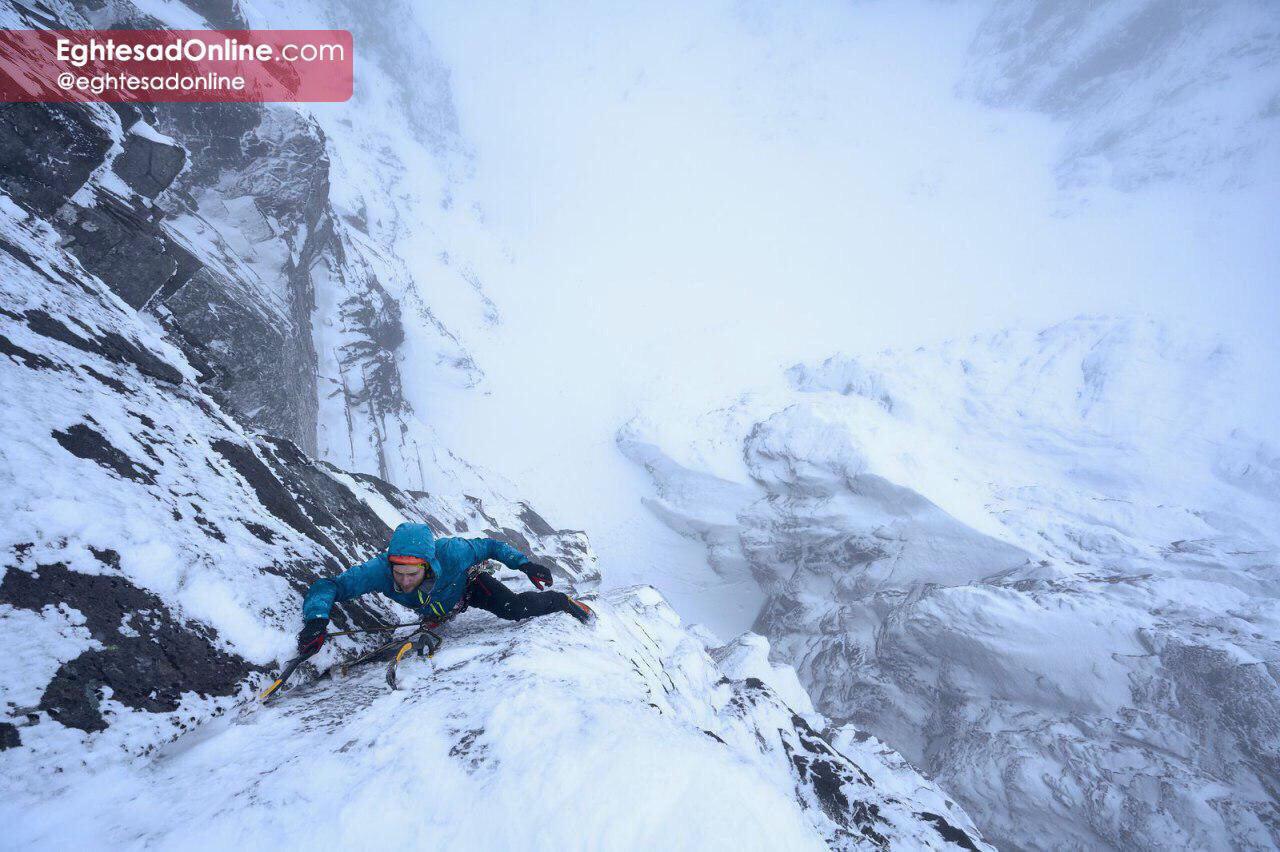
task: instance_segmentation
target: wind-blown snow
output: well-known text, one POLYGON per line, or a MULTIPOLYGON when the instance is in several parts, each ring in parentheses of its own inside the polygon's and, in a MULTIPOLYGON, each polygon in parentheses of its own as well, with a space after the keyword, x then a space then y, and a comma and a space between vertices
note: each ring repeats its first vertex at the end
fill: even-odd
POLYGON ((1268 2, 1165 3, 1160 0, 1121 0, 1103 5, 1046 1, 1001 0, 992 4, 974 38, 963 88, 969 95, 994 104, 1030 107, 1062 119, 1067 125, 1056 170, 1060 183, 1078 190, 1100 180, 1130 189, 1149 183, 1174 180, 1212 185, 1247 183, 1260 176, 1259 163, 1276 161, 1280 116, 1275 99, 1280 90, 1280 19, 1268 2))

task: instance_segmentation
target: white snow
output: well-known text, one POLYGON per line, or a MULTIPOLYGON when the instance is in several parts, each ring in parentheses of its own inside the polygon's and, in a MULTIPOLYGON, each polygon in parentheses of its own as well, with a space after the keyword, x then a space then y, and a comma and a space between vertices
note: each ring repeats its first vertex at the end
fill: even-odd
POLYGON ((39 613, 0 604, 0 629, 7 638, 5 646, 7 652, 0 660, 0 704, 11 712, 21 708, 33 708, 38 704, 45 687, 61 664, 79 655, 84 649, 96 646, 85 627, 82 613, 63 605, 45 606, 39 613))
POLYGON ((725 646, 711 650, 711 655, 723 672, 732 679, 743 680, 750 677, 759 679, 773 690, 781 700, 815 726, 821 727, 822 723, 792 666, 775 664, 770 661, 770 645, 765 637, 746 632, 725 646))
POLYGON ((367 504, 390 529, 394 529, 402 523, 411 522, 402 513, 373 488, 363 484, 348 474, 335 470, 329 470, 329 475, 335 480, 343 484, 367 504))
POLYGON ((145 121, 138 119, 125 131, 129 134, 135 135, 156 143, 177 147, 179 145, 170 137, 161 133, 145 121))
MULTIPOLYGON (((512 625, 484 613, 469 614, 445 628, 446 644, 433 660, 413 657, 401 665, 400 691, 389 690, 380 664, 356 671, 344 680, 299 687, 273 704, 213 722, 148 756, 95 762, 68 775, 27 774, 24 754, 7 758, 0 815, 16 848, 94 846, 199 849, 330 846, 349 848, 443 846, 452 849, 795 849, 856 848, 856 840, 836 838, 829 817, 798 794, 789 759, 774 741, 787 709, 767 694, 746 710, 714 664, 653 589, 640 588, 593 601, 600 618, 590 630, 560 615, 512 625)), ((874 826, 881 834, 913 848, 942 848, 941 835, 912 811, 925 807, 972 833, 968 819, 907 767, 874 766, 876 786, 847 791, 880 810, 874 826), (895 785, 895 797, 880 794, 880 783, 895 785)))

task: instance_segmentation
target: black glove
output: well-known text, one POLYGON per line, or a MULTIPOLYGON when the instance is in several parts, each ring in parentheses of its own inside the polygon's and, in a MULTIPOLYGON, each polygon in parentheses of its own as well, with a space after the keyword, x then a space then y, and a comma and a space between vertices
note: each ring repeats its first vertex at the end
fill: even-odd
POLYGON ((541 565, 531 562, 527 562, 519 567, 529 578, 532 583, 539 589, 543 589, 552 585, 554 581, 550 569, 541 565))
POLYGON ((299 655, 311 656, 318 652, 326 639, 326 633, 329 622, 329 618, 314 618, 306 620, 303 627, 298 636, 298 651, 299 655))

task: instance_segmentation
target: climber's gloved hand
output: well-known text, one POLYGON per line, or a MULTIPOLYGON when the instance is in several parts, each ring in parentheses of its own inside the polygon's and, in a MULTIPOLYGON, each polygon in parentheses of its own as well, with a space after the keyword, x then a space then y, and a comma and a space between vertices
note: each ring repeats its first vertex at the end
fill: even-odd
POLYGON ((547 588, 553 584, 553 577, 549 568, 532 562, 527 562, 519 567, 528 577, 533 584, 539 589, 547 588))
POLYGON ((312 656, 320 650, 327 636, 328 618, 314 618, 306 620, 303 627, 298 636, 298 655, 312 656))

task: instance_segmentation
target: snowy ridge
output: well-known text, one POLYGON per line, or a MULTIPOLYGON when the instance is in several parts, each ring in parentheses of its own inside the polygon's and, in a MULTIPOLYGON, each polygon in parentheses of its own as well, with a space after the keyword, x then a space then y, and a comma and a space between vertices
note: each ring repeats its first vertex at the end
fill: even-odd
POLYGON ((657 514, 676 529, 706 541, 711 570, 755 578, 765 599, 755 628, 769 637, 776 658, 794 665, 819 711, 873 733, 953 791, 995 843, 1055 848, 1266 847, 1277 842, 1277 751, 1280 733, 1278 562, 1280 515, 1275 401, 1261 390, 1274 384, 1275 359, 1270 352, 1235 349, 1209 335, 1143 321, 1082 318, 1037 332, 1009 332, 921 349, 795 366, 784 385, 749 394, 692 423, 635 421, 619 435, 619 446, 655 478, 657 514))
POLYGON ((594 601, 600 617, 594 629, 584 629, 563 615, 512 625, 482 613, 469 613, 445 628, 446 644, 433 660, 413 659, 402 665, 401 691, 388 690, 380 666, 302 688, 234 723, 217 722, 143 760, 103 770, 96 784, 70 785, 52 800, 42 788, 9 792, 0 812, 19 818, 13 839, 21 845, 122 844, 164 849, 331 845, 347 848, 431 844, 460 849, 651 848, 654 844, 703 849, 987 848, 962 812, 909 768, 872 757, 872 776, 839 751, 758 679, 727 677, 653 588, 637 587, 594 601))

